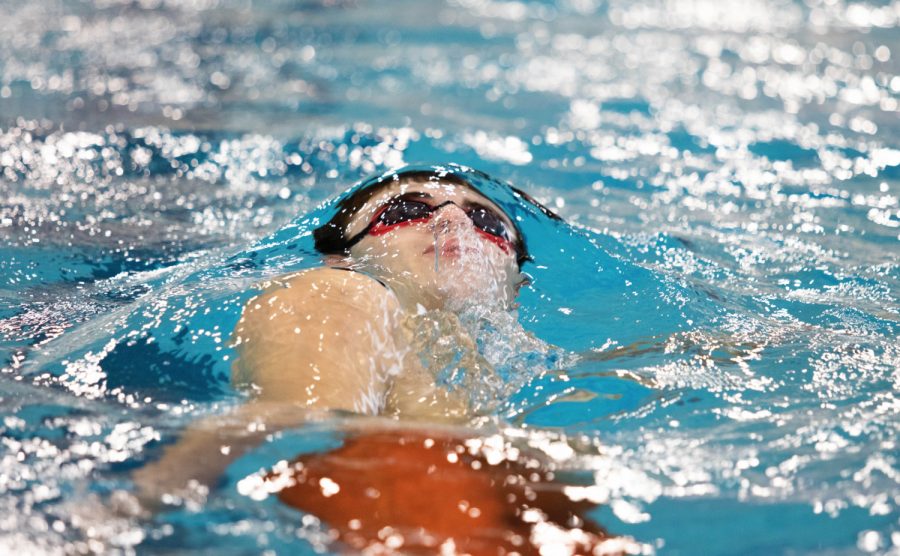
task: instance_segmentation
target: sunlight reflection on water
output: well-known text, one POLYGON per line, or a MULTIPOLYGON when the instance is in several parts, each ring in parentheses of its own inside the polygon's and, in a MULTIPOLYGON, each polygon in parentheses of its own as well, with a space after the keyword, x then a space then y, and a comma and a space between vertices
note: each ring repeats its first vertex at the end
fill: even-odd
MULTIPOLYGON (((410 162, 459 162, 511 181, 563 216, 577 232, 533 225, 534 285, 521 296, 520 322, 542 339, 584 356, 561 376, 543 374, 503 401, 501 412, 514 422, 503 438, 560 455, 557 444, 573 445, 558 465, 595 477, 590 493, 609 505, 596 514, 605 527, 663 551, 695 551, 703 537, 705 553, 897 551, 898 240, 900 236, 898 109, 900 2, 820 1, 499 2, 483 0, 381 4, 344 2, 256 5, 212 0, 183 2, 4 3, 0 9, 0 345, 3 356, 0 544, 11 551, 101 550, 105 544, 146 548, 228 546, 280 550, 324 542, 311 518, 299 526, 274 505, 256 507, 229 490, 198 514, 176 513, 146 526, 125 521, 91 537, 72 509, 77 500, 127 487, 126 472, 148 460, 189 421, 233 405, 224 343, 243 292, 261 275, 231 259, 368 174, 410 162), (638 315, 606 304, 610 291, 678 310, 638 315), (766 525, 768 514, 785 515, 782 529, 766 525), (213 300, 224 302, 212 318, 203 314, 213 300), (154 332, 158 343, 136 342, 154 332)), ((276 460, 274 453, 320 449, 329 443, 327 430, 273 443, 228 472, 235 482, 276 460)), ((311 253, 283 250, 271 271, 312 262, 311 253)))

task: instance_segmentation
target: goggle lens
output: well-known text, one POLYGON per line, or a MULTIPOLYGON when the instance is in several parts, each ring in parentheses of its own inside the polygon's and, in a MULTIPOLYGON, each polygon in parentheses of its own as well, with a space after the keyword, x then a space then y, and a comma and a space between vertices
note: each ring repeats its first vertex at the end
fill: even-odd
POLYGON ((391 226, 413 220, 421 219, 430 217, 433 210, 431 206, 423 202, 400 199, 395 199, 379 214, 377 221, 387 226, 391 226))
MULTIPOLYGON (((393 199, 378 215, 374 221, 384 226, 394 226, 406 222, 428 218, 444 204, 433 207, 425 202, 407 199, 393 199)), ((511 240, 507 226, 496 212, 487 208, 479 206, 467 208, 465 212, 477 229, 507 241, 511 240)))

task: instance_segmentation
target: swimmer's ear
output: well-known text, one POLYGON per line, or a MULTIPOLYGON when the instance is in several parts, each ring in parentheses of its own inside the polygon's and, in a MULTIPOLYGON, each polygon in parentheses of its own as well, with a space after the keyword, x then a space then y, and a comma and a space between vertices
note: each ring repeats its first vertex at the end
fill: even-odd
POLYGON ((525 273, 520 273, 519 276, 520 279, 514 287, 517 296, 522 287, 530 285, 532 281, 531 277, 525 273))
POLYGON ((522 287, 531 284, 531 278, 526 274, 520 272, 518 276, 519 280, 517 282, 514 286, 514 291, 513 298, 510 303, 510 307, 509 308, 514 310, 519 308, 519 303, 514 299, 517 298, 522 287))

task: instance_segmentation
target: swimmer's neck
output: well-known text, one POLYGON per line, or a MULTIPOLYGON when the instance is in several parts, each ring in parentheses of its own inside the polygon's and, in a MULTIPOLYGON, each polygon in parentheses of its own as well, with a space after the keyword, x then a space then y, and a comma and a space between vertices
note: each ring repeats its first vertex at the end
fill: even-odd
POLYGON ((434 292, 440 288, 423 286, 415 281, 401 277, 389 278, 379 277, 379 281, 383 282, 386 286, 396 297, 402 309, 408 313, 416 315, 424 313, 449 314, 461 315, 470 312, 474 309, 486 309, 490 311, 509 311, 512 307, 505 299, 489 298, 454 299, 434 292))
POLYGON ((325 267, 358 273, 368 277, 382 285, 394 295, 404 311, 414 314, 433 311, 440 312, 463 313, 476 307, 499 311, 507 311, 515 307, 514 303, 504 295, 489 296, 487 295, 476 298, 454 299, 445 294, 439 284, 429 282, 423 283, 418 277, 388 272, 348 258, 326 258, 325 267))

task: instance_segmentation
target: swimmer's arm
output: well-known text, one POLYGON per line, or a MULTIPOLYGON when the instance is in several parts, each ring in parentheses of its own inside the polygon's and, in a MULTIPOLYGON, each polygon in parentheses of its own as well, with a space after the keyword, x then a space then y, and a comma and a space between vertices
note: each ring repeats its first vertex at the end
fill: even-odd
POLYGON ((606 350, 593 349, 580 354, 580 359, 586 361, 606 361, 640 356, 653 353, 676 354, 695 354, 709 359, 716 363, 725 363, 753 359, 765 346, 759 343, 731 337, 725 334, 705 335, 695 332, 679 332, 666 337, 654 337, 606 350))
MULTIPOLYGON (((673 358, 688 355, 718 365, 743 364, 747 361, 757 359, 765 344, 731 337, 725 334, 702 335, 696 332, 679 332, 666 337, 653 337, 605 350, 593 349, 579 354, 579 362, 611 362, 640 357, 645 355, 660 354, 673 358)), ((613 374, 639 383, 650 388, 658 388, 655 377, 615 369, 601 374, 613 374)))
POLYGON ((165 505, 201 503, 209 489, 213 488, 231 463, 262 442, 267 436, 284 429, 300 426, 309 414, 304 410, 288 404, 270 404, 252 401, 227 415, 219 415, 203 418, 191 424, 174 445, 167 446, 159 460, 149 463, 133 473, 132 478, 141 510, 154 511, 165 505))

